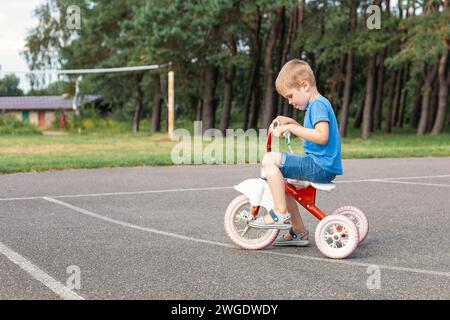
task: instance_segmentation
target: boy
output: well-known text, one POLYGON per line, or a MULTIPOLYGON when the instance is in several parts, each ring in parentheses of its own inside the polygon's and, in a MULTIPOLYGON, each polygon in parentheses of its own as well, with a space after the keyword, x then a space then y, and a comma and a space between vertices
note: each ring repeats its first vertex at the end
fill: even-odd
POLYGON ((309 246, 308 232, 304 226, 295 200, 285 194, 284 178, 289 178, 321 183, 329 183, 338 175, 343 175, 341 159, 341 145, 337 122, 333 109, 329 101, 318 92, 313 71, 306 61, 294 59, 285 64, 280 71, 276 80, 276 88, 278 93, 285 97, 294 108, 301 110, 306 110, 303 127, 293 119, 279 115, 272 123, 273 126, 277 125, 272 132, 275 137, 281 137, 288 131, 304 140, 304 155, 298 155, 289 153, 269 152, 262 158, 262 165, 274 199, 274 209, 267 215, 254 221, 250 225, 257 228, 270 228, 289 229, 288 233, 279 237, 273 244, 283 246, 289 245, 302 246, 309 246))

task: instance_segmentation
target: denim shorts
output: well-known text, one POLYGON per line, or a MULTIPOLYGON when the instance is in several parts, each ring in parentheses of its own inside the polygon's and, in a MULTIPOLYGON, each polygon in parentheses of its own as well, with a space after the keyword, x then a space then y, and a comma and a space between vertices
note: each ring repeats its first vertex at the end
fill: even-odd
POLYGON ((284 178, 288 178, 292 179, 303 180, 320 183, 328 183, 332 181, 336 176, 336 174, 327 171, 323 169, 316 164, 311 157, 307 156, 288 153, 281 153, 280 165, 280 169, 282 174, 284 178))

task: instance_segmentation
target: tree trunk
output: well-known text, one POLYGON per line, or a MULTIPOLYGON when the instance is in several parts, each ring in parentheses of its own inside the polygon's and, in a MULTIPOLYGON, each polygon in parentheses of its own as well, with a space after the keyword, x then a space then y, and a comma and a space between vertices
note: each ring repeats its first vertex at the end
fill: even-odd
POLYGON ((229 124, 231 110, 233 91, 233 84, 235 72, 235 68, 234 65, 230 64, 227 69, 224 79, 224 94, 223 109, 220 126, 220 130, 225 137, 226 129, 228 128, 229 124))
POLYGON ((363 116, 362 137, 364 139, 368 139, 371 131, 373 103, 374 89, 375 78, 375 74, 376 54, 370 58, 369 63, 367 81, 366 86, 365 99, 363 116))
POLYGON ((416 89, 415 99, 413 105, 411 114, 410 125, 411 128, 417 129, 420 115, 420 104, 422 96, 421 93, 422 81, 420 80, 416 89))
POLYGON ((377 83, 376 96, 374 110, 374 130, 380 130, 383 116, 382 108, 383 104, 384 88, 384 62, 387 51, 385 48, 379 55, 379 64, 377 78, 377 83))
POLYGON ((260 68, 256 68, 258 69, 256 80, 254 84, 254 87, 252 91, 250 109, 251 107, 252 112, 250 117, 250 121, 248 125, 248 128, 257 128, 258 118, 260 111, 261 104, 260 97, 259 75, 260 74, 259 69, 260 68))
POLYGON ((403 18, 403 6, 402 1, 404 0, 399 0, 398 2, 397 0, 399 15, 400 20, 404 19, 403 18))
POLYGON ((343 69, 346 61, 345 58, 345 54, 340 57, 339 62, 340 63, 334 63, 334 67, 333 74, 330 80, 330 87, 329 94, 328 98, 333 108, 333 110, 336 116, 338 115, 338 108, 340 104, 339 87, 339 86, 343 79, 343 69))
MULTIPOLYGON (((291 10, 289 21, 288 34, 286 40, 284 44, 283 50, 281 58, 281 67, 282 65, 283 67, 287 60, 288 54, 289 54, 294 32, 295 21, 297 17, 297 9, 294 5, 291 10)), ((284 98, 280 95, 278 95, 278 103, 279 109, 280 107, 279 113, 283 115, 287 115, 288 113, 288 109, 289 107, 284 98)))
POLYGON ((353 128, 358 129, 361 127, 362 120, 363 118, 363 114, 365 102, 365 96, 366 88, 364 88, 359 102, 358 105, 357 110, 354 121, 353 126, 353 128))
POLYGON ((274 20, 270 29, 270 35, 267 43, 264 60, 264 86, 263 103, 264 109, 262 127, 264 128, 268 128, 271 122, 273 114, 273 98, 274 94, 273 87, 274 83, 273 70, 272 68, 273 52, 278 38, 281 25, 284 15, 285 7, 281 5, 277 5, 276 10, 276 15, 274 20))
POLYGON ((385 126, 384 130, 386 134, 392 132, 392 120, 393 106, 395 91, 395 86, 399 70, 396 70, 392 75, 390 81, 389 91, 388 98, 387 111, 385 119, 385 126))
POLYGON ((252 59, 252 64, 251 68, 249 85, 247 89, 243 106, 244 110, 244 115, 243 126, 244 130, 247 130, 249 120, 250 110, 250 105, 253 88, 253 82, 255 81, 254 76, 254 70, 256 67, 256 63, 254 59, 252 59))
POLYGON ((255 36, 253 44, 253 52, 252 67, 250 79, 250 85, 247 93, 245 102, 244 107, 244 130, 256 127, 257 119, 259 112, 259 84, 261 45, 260 33, 261 25, 261 13, 258 5, 256 8, 256 28, 254 32, 255 36))
POLYGON ((154 94, 153 101, 152 116, 151 131, 154 132, 159 132, 160 130, 161 114, 162 100, 161 93, 160 78, 159 74, 157 74, 152 77, 153 79, 153 84, 154 88, 153 90, 154 94))
POLYGON ((401 92, 402 76, 404 71, 402 67, 397 74, 397 76, 395 86, 395 92, 393 104, 392 113, 391 125, 396 128, 398 119, 399 113, 399 109, 401 92))
MULTIPOLYGON (((300 0, 300 4, 298 8, 299 12, 298 12, 297 31, 296 33, 297 37, 297 41, 299 40, 302 35, 302 32, 305 14, 305 0, 300 0)), ((300 59, 302 58, 303 48, 301 47, 300 46, 298 56, 300 59)))
POLYGON ((136 101, 133 118, 132 129, 133 133, 135 133, 139 132, 140 119, 142 107, 143 99, 143 91, 140 85, 142 79, 142 75, 138 75, 137 77, 136 75, 136 90, 137 92, 136 101))
POLYGON ((422 107, 417 134, 421 135, 425 134, 427 122, 429 114, 429 109, 431 85, 436 75, 437 71, 437 64, 433 65, 428 65, 427 70, 422 91, 423 92, 422 99, 422 107))
POLYGON ((347 133, 347 127, 351 95, 352 69, 353 67, 353 52, 349 52, 347 55, 346 70, 345 78, 344 93, 343 99, 342 110, 340 120, 340 136, 345 137, 347 133))
MULTIPOLYGON (((346 64, 345 75, 344 94, 343 98, 342 111, 341 115, 339 128, 341 137, 345 137, 347 132, 347 127, 351 94, 352 75, 353 67, 353 52, 351 49, 347 54, 347 59, 346 64)), ((357 7, 356 0, 351 0, 350 19, 350 28, 349 26, 350 33, 354 33, 356 23, 357 7)))
MULTIPOLYGON (((277 40, 276 50, 275 55, 275 62, 273 68, 275 77, 279 71, 284 64, 283 57, 284 52, 284 48, 287 42, 287 39, 285 35, 285 14, 284 12, 280 23, 279 36, 277 40)), ((273 113, 271 119, 282 113, 282 107, 283 97, 275 92, 275 94, 273 97, 273 106, 274 104, 273 113)))
POLYGON ((447 80, 445 74, 445 70, 446 64, 448 57, 448 49, 440 58, 438 75, 439 83, 439 97, 438 108, 436 118, 431 133, 432 135, 436 135, 442 133, 445 125, 445 115, 447 107, 448 91, 448 83, 450 80, 450 70, 447 75, 447 80))
MULTIPOLYGON (((235 66, 230 62, 225 73, 224 80, 224 94, 223 109, 220 127, 221 132, 225 137, 226 130, 229 125, 230 116, 233 97, 233 86, 235 74, 235 66)), ((231 35, 229 41, 229 46, 230 54, 231 58, 235 57, 237 53, 236 43, 235 39, 233 35, 231 35)))
POLYGON ((403 125, 405 116, 406 104, 408 88, 405 88, 405 85, 408 81, 409 72, 410 68, 409 64, 407 64, 405 71, 403 75, 402 86, 402 90, 400 102, 400 108, 398 126, 399 128, 403 128, 403 125))
POLYGON ((198 99, 197 106, 196 120, 199 121, 203 120, 202 119, 202 115, 203 101, 202 99, 198 99))
POLYGON ((167 88, 168 88, 167 74, 162 73, 161 75, 160 73, 160 90, 162 97, 164 103, 163 104, 164 106, 161 111, 161 118, 165 119, 164 120, 164 123, 165 131, 168 131, 168 103, 168 92, 167 88))
POLYGON ((426 127, 426 131, 424 132, 431 132, 432 129, 434 124, 437 112, 438 106, 438 88, 438 79, 435 79, 432 85, 430 103, 429 110, 429 114, 426 127))
POLYGON ((208 65, 205 70, 204 77, 204 91, 203 96, 204 96, 203 100, 202 117, 202 122, 203 134, 207 130, 215 127, 215 104, 214 95, 216 83, 216 69, 214 65, 208 65))

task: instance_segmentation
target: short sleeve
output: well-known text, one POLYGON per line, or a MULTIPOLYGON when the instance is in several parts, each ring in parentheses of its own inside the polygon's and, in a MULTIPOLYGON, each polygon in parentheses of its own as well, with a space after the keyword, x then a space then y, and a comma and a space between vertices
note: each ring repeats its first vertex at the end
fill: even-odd
POLYGON ((315 124, 321 121, 325 121, 330 122, 328 110, 327 106, 322 102, 320 101, 316 101, 318 102, 314 104, 311 109, 311 123, 314 128, 315 124))

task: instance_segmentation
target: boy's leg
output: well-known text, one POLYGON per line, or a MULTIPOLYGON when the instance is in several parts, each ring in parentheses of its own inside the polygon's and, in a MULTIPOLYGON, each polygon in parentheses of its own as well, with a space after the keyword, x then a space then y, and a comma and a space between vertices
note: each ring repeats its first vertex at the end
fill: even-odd
MULTIPOLYGON (((285 184, 283 176, 279 168, 280 167, 281 153, 277 152, 270 152, 265 154, 262 160, 262 164, 269 186, 271 190, 274 202, 274 210, 277 215, 283 215, 288 212, 291 213, 291 223, 293 227, 293 230, 296 234, 305 230, 296 202, 292 197, 285 192, 285 184)), ((264 219, 267 224, 275 223, 269 215, 265 215, 264 219)), ((289 233, 284 237, 287 241, 292 239, 289 233)), ((308 236, 303 236, 302 240, 308 239, 308 236)))
MULTIPOLYGON (((286 199, 287 207, 288 212, 291 213, 291 222, 293 230, 295 233, 299 233, 305 231, 305 229, 299 210, 297 203, 290 195, 286 193, 285 195, 286 199)), ((285 240, 292 240, 292 236, 288 233, 287 232, 284 236, 285 240)), ((309 238, 307 235, 301 238, 303 240, 308 240, 309 238)))
MULTIPOLYGON (((264 155, 261 163, 265 173, 273 197, 274 203, 274 210, 277 215, 285 215, 287 212, 284 180, 281 172, 279 168, 280 165, 281 153, 277 152, 269 152, 264 155)), ((267 214, 264 218, 265 222, 269 224, 274 222, 270 216, 267 214)))

